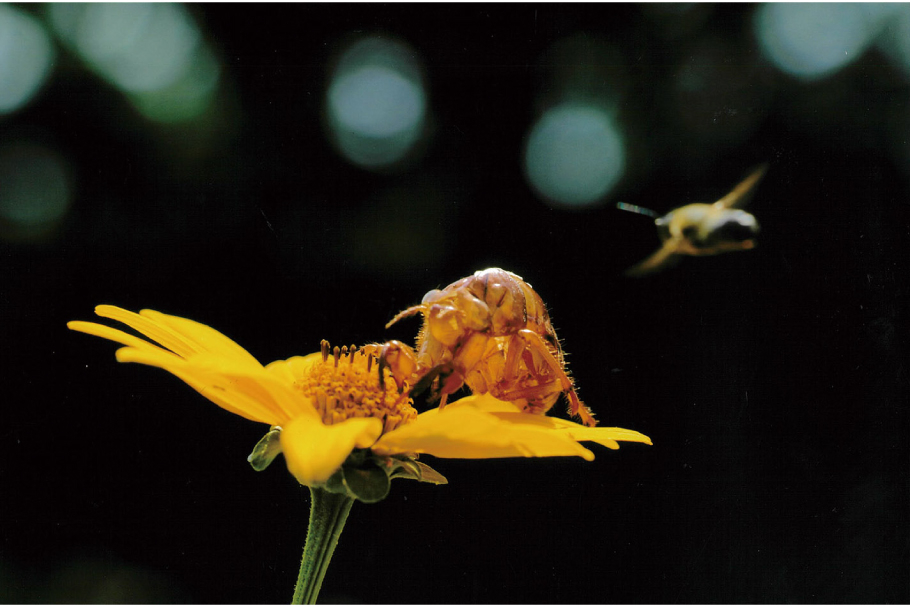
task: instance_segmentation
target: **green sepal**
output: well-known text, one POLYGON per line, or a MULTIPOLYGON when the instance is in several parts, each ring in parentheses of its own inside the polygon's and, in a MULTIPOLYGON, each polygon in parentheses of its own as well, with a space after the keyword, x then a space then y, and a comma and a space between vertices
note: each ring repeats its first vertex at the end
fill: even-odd
POLYGON ((384 464, 389 470, 389 478, 407 478, 416 480, 420 480, 421 474, 420 468, 415 461, 409 458, 405 459, 393 458, 389 458, 384 464))
POLYGON ((407 478, 415 480, 439 485, 448 483, 447 479, 441 474, 434 469, 414 458, 408 457, 395 457, 386 459, 385 466, 390 467, 389 478, 407 478))
POLYGON ((420 476, 419 481, 439 485, 448 484, 447 478, 431 467, 419 461, 413 461, 420 469, 420 476))
POLYGON ((382 500, 388 495, 390 488, 390 477, 383 469, 373 464, 368 464, 363 467, 355 468, 342 468, 344 475, 344 482, 351 496, 365 503, 374 503, 382 500))
POLYGON ((378 456, 366 449, 353 451, 344 463, 322 486, 327 491, 347 496, 365 503, 374 503, 382 500, 389 494, 392 478, 408 478, 434 484, 447 484, 445 477, 429 466, 411 457, 398 456, 392 457, 378 456))
POLYGON ((272 462, 282 451, 280 440, 281 427, 277 426, 273 426, 269 432, 256 444, 252 452, 247 458, 254 470, 261 471, 267 468, 272 462))
POLYGON ((372 458, 367 450, 355 450, 342 466, 324 483, 324 488, 329 492, 342 494, 365 503, 374 503, 382 500, 388 495, 390 488, 390 478, 388 472, 372 458))

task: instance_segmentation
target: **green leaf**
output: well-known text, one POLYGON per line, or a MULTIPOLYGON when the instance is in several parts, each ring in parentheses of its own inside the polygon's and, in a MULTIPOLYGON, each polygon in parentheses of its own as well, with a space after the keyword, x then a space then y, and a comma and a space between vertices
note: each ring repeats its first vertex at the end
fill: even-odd
POLYGON ((261 471, 267 468, 271 463, 282 451, 280 443, 280 436, 281 428, 275 425, 256 445, 247 459, 255 471, 261 471))

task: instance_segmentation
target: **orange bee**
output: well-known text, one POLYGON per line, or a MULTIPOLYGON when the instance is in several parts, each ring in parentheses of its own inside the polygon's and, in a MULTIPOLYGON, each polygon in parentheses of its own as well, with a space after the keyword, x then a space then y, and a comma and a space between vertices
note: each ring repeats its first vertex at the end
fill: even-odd
POLYGON ((404 380, 401 371, 414 369, 409 380, 415 394, 430 386, 441 395, 440 408, 445 406, 447 397, 465 384, 475 393, 488 393, 501 400, 513 402, 526 411, 543 414, 551 408, 562 392, 567 395, 570 413, 592 428, 597 423, 589 409, 578 398, 572 380, 567 373, 564 355, 542 298, 520 276, 498 268, 489 268, 457 281, 440 290, 433 289, 423 297, 421 304, 403 310, 387 324, 387 328, 402 319, 420 313, 425 320, 417 339, 417 352, 398 342, 388 342, 382 349, 380 364, 399 370, 395 380, 404 380))

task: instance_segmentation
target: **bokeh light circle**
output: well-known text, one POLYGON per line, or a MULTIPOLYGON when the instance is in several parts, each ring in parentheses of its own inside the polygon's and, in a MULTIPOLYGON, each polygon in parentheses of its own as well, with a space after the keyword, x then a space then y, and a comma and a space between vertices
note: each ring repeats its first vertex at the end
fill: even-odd
POLYGON ((0 4, 0 114, 10 113, 24 106, 37 92, 49 74, 54 57, 54 49, 46 32, 37 21, 25 13, 8 5, 0 4))
POLYGON ((575 103, 566 103, 548 110, 533 127, 528 138, 525 154, 525 170, 530 183, 543 196, 554 203, 571 207, 583 207, 599 203, 623 175, 625 164, 625 150, 622 136, 610 116, 597 106, 575 103))
POLYGON ((95 3, 77 4, 55 3, 47 5, 47 17, 54 31, 92 70, 127 96, 141 114, 153 121, 166 123, 185 122, 197 117, 210 107, 215 97, 220 76, 220 66, 192 17, 183 5, 168 3, 95 3))
POLYGON ((426 95, 413 52, 400 43, 376 37, 370 37, 355 43, 343 53, 333 74, 326 96, 328 121, 334 140, 340 151, 349 161, 366 168, 378 168, 394 164, 406 156, 423 133, 426 111, 426 95))
POLYGON ((77 33, 76 42, 79 53, 101 73, 127 92, 142 92, 161 89, 176 82, 189 69, 192 52, 199 43, 199 34, 182 6, 164 3, 102 3, 87 5, 77 33))
POLYGON ((867 48, 876 32, 875 22, 869 11, 854 3, 782 3, 763 4, 758 7, 754 22, 756 34, 764 55, 779 69, 791 75, 808 80, 824 77, 851 63, 867 48))
POLYGON ((350 128, 368 137, 388 138, 413 129, 423 112, 423 93, 417 85, 394 70, 384 66, 365 66, 342 76, 335 81, 329 91, 330 103, 338 120, 350 128))
POLYGON ((0 146, 0 234, 5 240, 20 241, 41 241, 54 230, 67 213, 72 201, 72 191, 68 165, 59 154, 41 145, 29 142, 18 142, 0 146))

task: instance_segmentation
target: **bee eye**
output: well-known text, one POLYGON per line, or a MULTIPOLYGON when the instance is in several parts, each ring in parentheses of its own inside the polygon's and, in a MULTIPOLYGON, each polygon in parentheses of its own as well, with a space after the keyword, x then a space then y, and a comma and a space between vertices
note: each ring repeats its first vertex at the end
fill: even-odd
POLYGON ((427 304, 435 302, 444 296, 445 294, 442 290, 434 289, 425 294, 421 302, 423 304, 427 304))

